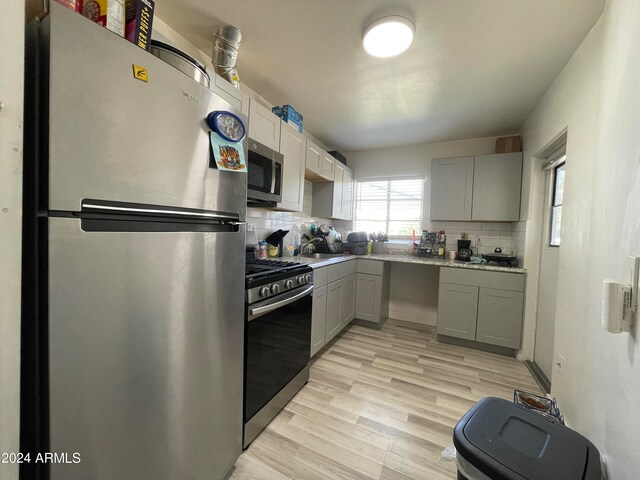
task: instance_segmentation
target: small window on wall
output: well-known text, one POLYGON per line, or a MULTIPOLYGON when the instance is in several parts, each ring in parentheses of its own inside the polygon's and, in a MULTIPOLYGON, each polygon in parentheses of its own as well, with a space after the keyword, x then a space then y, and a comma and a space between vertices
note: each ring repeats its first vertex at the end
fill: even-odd
POLYGON ((355 231, 365 231, 370 233, 379 232, 386 232, 390 238, 410 238, 414 231, 420 232, 421 227, 423 179, 382 179, 360 181, 357 183, 356 194, 355 225, 355 231))
POLYGON ((561 240, 561 231, 562 209, 565 174, 565 163, 563 162, 555 167, 553 171, 553 177, 550 219, 550 226, 549 245, 552 246, 559 247, 561 240))

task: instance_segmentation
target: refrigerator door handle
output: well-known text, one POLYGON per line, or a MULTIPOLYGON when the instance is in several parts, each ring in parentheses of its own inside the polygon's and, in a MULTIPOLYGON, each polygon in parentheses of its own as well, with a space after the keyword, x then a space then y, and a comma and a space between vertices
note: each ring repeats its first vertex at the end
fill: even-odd
POLYGON ((238 225, 245 223, 239 221, 237 215, 213 212, 201 211, 192 211, 172 208, 170 207, 167 208, 158 206, 153 208, 149 207, 117 206, 119 205, 102 205, 94 203, 88 203, 82 202, 82 209, 98 210, 107 213, 133 214, 142 215, 150 215, 159 214, 175 216, 182 216, 192 218, 198 217, 203 218, 208 218, 222 220, 229 220, 238 225))

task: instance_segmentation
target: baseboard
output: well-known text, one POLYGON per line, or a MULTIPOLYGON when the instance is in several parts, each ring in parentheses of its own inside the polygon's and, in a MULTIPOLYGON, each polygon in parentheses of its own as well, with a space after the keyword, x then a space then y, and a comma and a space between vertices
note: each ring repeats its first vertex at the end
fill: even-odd
POLYGON ((544 373, 536 363, 528 360, 524 362, 527 367, 538 385, 544 393, 550 393, 551 383, 544 373))
POLYGON ((436 326, 437 323, 435 318, 431 321, 423 316, 417 316, 411 313, 393 309, 390 308, 389 313, 389 317, 397 320, 424 325, 431 326, 436 326))
POLYGON ((351 323, 357 325, 379 330, 382 328, 384 322, 380 323, 364 320, 359 319, 355 318, 351 323))
POLYGON ((517 350, 509 348, 478 342, 437 334, 437 340, 440 342, 460 346, 471 348, 491 353, 493 353, 516 358, 517 350))

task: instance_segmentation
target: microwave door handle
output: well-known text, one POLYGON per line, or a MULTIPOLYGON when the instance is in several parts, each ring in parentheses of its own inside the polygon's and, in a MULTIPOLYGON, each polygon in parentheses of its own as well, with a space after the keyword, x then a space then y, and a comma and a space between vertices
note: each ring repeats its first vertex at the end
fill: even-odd
MULTIPOLYGON (((294 302, 305 296, 310 293, 314 289, 313 285, 310 285, 301 292, 293 296, 283 300, 267 305, 255 308, 249 308, 249 317, 256 317, 273 311, 281 307, 285 306, 294 302)), ((249 318, 250 322, 253 318, 249 318)))
POLYGON ((274 158, 272 161, 272 180, 270 192, 271 194, 275 194, 276 178, 276 161, 274 158))

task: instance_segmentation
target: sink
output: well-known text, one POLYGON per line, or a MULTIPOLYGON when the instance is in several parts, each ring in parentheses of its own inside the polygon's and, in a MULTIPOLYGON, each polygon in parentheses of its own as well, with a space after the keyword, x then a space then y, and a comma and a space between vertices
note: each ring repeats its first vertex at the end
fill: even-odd
POLYGON ((309 253, 305 253, 298 256, 306 258, 327 259, 339 257, 341 257, 345 255, 342 253, 312 253, 314 254, 309 253))

